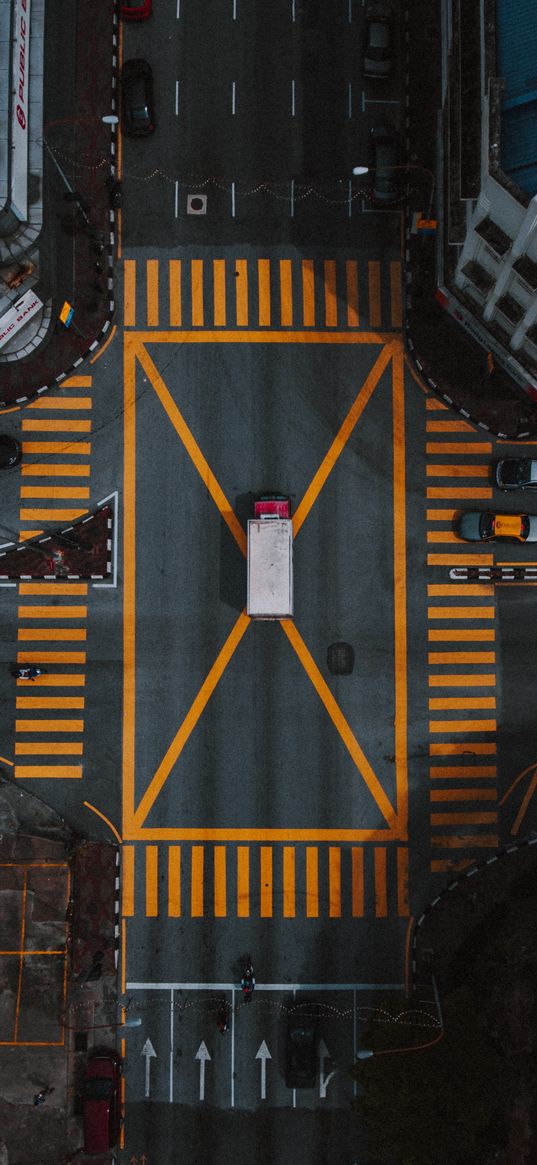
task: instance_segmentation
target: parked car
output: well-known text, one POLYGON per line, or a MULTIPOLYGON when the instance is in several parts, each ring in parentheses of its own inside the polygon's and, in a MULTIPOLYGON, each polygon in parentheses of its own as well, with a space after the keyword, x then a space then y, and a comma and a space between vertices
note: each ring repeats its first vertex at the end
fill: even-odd
POLYGON ((152 13, 152 0, 121 0, 121 14, 122 18, 131 21, 142 21, 147 19, 152 13))
POLYGON ((537 490, 537 460, 525 458, 511 458, 498 461, 496 468, 496 481, 499 488, 506 490, 532 488, 537 490))
POLYGON ((20 463, 22 456, 22 451, 20 443, 17 439, 7 434, 0 434, 0 468, 12 468, 20 463))
POLYGON ((374 4, 366 12, 363 66, 365 76, 370 78, 381 79, 389 76, 393 66, 393 13, 387 5, 381 4, 374 4))
POLYGON ((145 59, 129 59, 124 62, 122 73, 122 93, 123 103, 122 107, 124 131, 128 136, 145 136, 154 132, 155 126, 153 98, 153 80, 151 67, 145 59))
POLYGON ((89 1154, 106 1152, 115 1146, 119 1139, 121 1120, 121 1083, 122 1061, 115 1049, 101 1048, 91 1051, 86 1064, 83 1092, 83 1113, 84 1151, 89 1154))
POLYGON ((398 170, 399 148, 398 136, 395 130, 387 125, 371 129, 370 138, 370 168, 373 172, 372 198, 374 202, 385 205, 390 204, 397 200, 400 193, 397 175, 398 170))
POLYGON ((317 1074, 318 1022, 318 1012, 316 1004, 306 1003, 288 1013, 287 1024, 285 1081, 288 1088, 314 1087, 317 1074))
POLYGON ((457 531, 460 537, 466 541, 491 541, 500 540, 512 542, 537 542, 537 516, 525 514, 497 514, 490 511, 466 511, 460 517, 457 524, 457 531))

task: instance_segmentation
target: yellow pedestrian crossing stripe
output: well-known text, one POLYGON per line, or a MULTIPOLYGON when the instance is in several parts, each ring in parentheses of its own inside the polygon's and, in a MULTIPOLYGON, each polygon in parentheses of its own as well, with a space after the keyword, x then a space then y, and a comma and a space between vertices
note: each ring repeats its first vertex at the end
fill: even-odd
POLYGON ((124 260, 124 325, 128 328, 194 328, 331 329, 400 330, 402 324, 401 266, 399 261, 386 262, 331 259, 320 260, 283 258, 277 260, 260 257, 256 259, 194 258, 190 260, 169 260, 149 259, 144 263, 130 259, 124 260))
POLYGON ((443 874, 469 866, 480 852, 498 847, 496 743, 496 717, 495 588, 489 583, 450 583, 446 568, 454 566, 491 565, 494 558, 488 549, 480 545, 469 547, 457 535, 452 527, 458 510, 474 503, 479 507, 493 496, 490 482, 491 441, 477 441, 474 428, 461 419, 438 419, 447 407, 433 397, 426 398, 426 452, 427 544, 449 546, 449 553, 430 552, 427 556, 428 567, 443 567, 442 582, 428 583, 428 684, 431 871, 443 874), (488 645, 490 649, 475 649, 479 644, 488 645))
POLYGON ((124 844, 122 851, 122 910, 124 916, 215 918, 234 916, 238 918, 319 918, 408 916, 408 851, 406 846, 361 846, 192 844, 124 844))
MULTIPOLYGON (((85 708, 84 690, 86 650, 71 650, 71 645, 86 645, 86 632, 88 583, 58 579, 21 582, 19 588, 17 664, 47 667, 47 673, 33 681, 17 679, 14 776, 20 779, 80 779, 84 775, 82 765, 84 720, 79 717, 85 708), (47 712, 62 714, 44 719, 47 712), (21 712, 29 718, 18 718, 21 712)), ((75 521, 88 512, 90 496, 90 466, 91 442, 87 439, 91 430, 92 376, 76 375, 63 381, 61 397, 46 393, 28 406, 22 425, 24 459, 21 468, 20 540, 25 540, 75 521), (79 506, 65 505, 66 500, 78 502, 79 506), (30 499, 38 504, 28 506, 30 499)))

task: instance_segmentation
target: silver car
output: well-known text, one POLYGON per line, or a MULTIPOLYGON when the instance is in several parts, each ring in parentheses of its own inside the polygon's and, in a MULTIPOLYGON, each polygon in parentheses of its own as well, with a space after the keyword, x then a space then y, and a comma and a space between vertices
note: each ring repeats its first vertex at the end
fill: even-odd
POLYGON ((498 462, 496 468, 496 481, 499 488, 503 490, 523 489, 528 488, 537 490, 537 460, 525 458, 509 458, 498 462))

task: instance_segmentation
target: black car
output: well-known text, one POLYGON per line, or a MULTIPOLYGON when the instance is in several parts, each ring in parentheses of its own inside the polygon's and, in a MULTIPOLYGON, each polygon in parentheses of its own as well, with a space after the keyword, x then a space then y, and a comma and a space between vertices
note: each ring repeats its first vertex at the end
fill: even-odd
POLYGON ((372 197, 375 204, 388 205, 396 201, 400 197, 399 176, 400 171, 399 160, 399 140, 396 131, 389 126, 374 127, 370 132, 370 167, 373 173, 372 197))
POLYGON ((496 483, 502 490, 523 489, 537 489, 537 460, 526 458, 508 458, 498 462, 496 468, 496 483))
POLYGON ((383 4, 374 4, 366 12, 365 38, 363 64, 364 73, 368 78, 382 79, 388 77, 392 71, 393 37, 393 17, 391 9, 383 4))
POLYGON ((294 1009, 289 1012, 287 1021, 285 1082, 288 1088, 303 1088, 314 1087, 317 1074, 317 1054, 319 1031, 318 1013, 316 1005, 309 1003, 305 1003, 299 1008, 294 1009))
POLYGON ((129 136, 146 136, 154 132, 155 126, 153 96, 153 79, 151 67, 145 59, 129 59, 123 63, 122 78, 122 110, 124 131, 129 136))
POLYGON ((5 468, 12 468, 20 463, 22 456, 22 451, 21 446, 18 440, 11 436, 6 434, 0 434, 0 469, 5 468))

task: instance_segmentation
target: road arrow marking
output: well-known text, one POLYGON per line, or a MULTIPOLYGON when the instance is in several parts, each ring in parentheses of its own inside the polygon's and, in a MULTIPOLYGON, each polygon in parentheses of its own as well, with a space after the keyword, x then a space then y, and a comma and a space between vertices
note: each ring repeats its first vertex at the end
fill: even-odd
POLYGON ((205 1066, 206 1062, 211 1060, 211 1057, 204 1041, 202 1040, 195 1057, 200 1063, 200 1076, 199 1097, 200 1101, 203 1101, 205 1097, 205 1066))
POLYGON ((148 1098, 150 1094, 150 1060, 157 1055, 149 1038, 145 1042, 141 1052, 142 1056, 145 1056, 146 1061, 145 1066, 145 1097, 148 1098))
POLYGON ((323 1039, 321 1039, 318 1048, 320 1065, 319 1072, 319 1095, 321 1099, 326 1098, 327 1088, 330 1081, 336 1073, 336 1069, 333 1069, 326 1077, 324 1073, 324 1066, 325 1060, 329 1058, 329 1054, 328 1049, 323 1039))
POLYGON ((266 1062, 272 1058, 268 1048, 266 1042, 263 1040, 256 1054, 256 1059, 261 1059, 261 1098, 262 1100, 266 1099, 266 1062))

